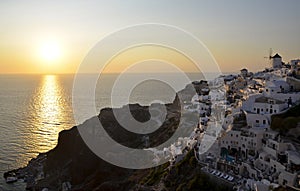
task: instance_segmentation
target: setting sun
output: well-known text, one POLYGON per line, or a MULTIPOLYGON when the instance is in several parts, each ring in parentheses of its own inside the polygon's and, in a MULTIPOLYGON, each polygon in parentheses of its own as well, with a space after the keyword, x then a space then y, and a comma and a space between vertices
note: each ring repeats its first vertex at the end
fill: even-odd
POLYGON ((53 62, 59 60, 59 59, 61 56, 61 49, 60 44, 54 41, 50 41, 42 44, 40 48, 40 55, 43 60, 49 62, 53 62))

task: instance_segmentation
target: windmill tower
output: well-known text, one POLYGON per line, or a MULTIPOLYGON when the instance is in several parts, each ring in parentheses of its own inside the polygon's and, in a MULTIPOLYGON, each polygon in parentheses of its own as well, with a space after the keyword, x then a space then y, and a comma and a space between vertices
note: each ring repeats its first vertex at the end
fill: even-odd
POLYGON ((269 65, 270 65, 274 68, 281 68, 282 66, 282 57, 277 53, 273 56, 272 57, 272 52, 273 52, 272 48, 270 48, 269 55, 268 57, 264 57, 264 58, 268 58, 269 60, 269 65))
POLYGON ((273 68, 282 68, 282 57, 278 54, 274 54, 276 55, 272 56, 272 64, 273 68))

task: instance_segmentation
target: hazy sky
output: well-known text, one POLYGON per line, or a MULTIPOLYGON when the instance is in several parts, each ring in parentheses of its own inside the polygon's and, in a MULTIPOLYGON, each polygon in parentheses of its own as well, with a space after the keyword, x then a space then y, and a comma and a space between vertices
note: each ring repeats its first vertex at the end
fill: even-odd
POLYGON ((159 23, 177 26, 193 34, 205 44, 214 56, 223 72, 237 71, 243 67, 253 70, 262 69, 268 65, 268 60, 263 58, 269 54, 269 48, 273 48, 274 53, 279 52, 282 56, 284 61, 300 57, 300 0, 227 0, 204 0, 185 1, 173 0, 155 0, 83 1, 8 1, 2 0, 0 4, 0 73, 73 73, 91 48, 106 35, 116 30, 130 25, 146 23, 159 23), (41 52, 45 45, 55 43, 59 56, 51 61, 46 59, 41 52))

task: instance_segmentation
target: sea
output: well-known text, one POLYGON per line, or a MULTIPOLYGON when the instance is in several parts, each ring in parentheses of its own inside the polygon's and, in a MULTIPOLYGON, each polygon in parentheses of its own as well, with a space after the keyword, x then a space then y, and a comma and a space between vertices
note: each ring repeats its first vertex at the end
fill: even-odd
MULTIPOLYGON (((29 160, 37 156, 39 153, 48 151, 56 146, 59 132, 65 129, 69 129, 75 125, 83 122, 74 117, 73 106, 72 99, 78 95, 80 98, 79 105, 85 106, 85 98, 90 99, 90 94, 83 92, 79 95, 74 94, 73 90, 74 84, 74 79, 79 79, 78 75, 70 74, 48 75, 30 74, 0 74, 0 81, 0 175, 0 190, 18 191, 25 190, 25 183, 21 180, 12 184, 6 184, 3 176, 3 172, 25 166, 29 160)), ((169 103, 173 101, 175 96, 175 92, 184 88, 186 82, 179 76, 183 74, 165 73, 160 73, 161 81, 157 75, 141 74, 104 74, 100 75, 96 83, 94 94, 95 98, 95 111, 99 112, 102 108, 109 107, 122 107, 123 104, 130 103, 138 103, 142 105, 148 105, 154 102, 169 103)), ((188 76, 191 81, 204 79, 203 74, 194 73, 189 73, 188 76)), ((216 74, 210 74, 209 80, 214 78, 216 74)), ((91 74, 83 74, 88 79, 91 74)), ((90 85, 87 79, 86 85, 90 85)), ((85 116, 86 119, 93 116, 85 116)))

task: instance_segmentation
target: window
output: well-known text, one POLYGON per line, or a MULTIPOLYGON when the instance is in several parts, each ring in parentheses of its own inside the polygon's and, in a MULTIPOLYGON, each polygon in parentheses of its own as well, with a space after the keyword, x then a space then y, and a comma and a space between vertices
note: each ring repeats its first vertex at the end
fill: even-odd
POLYGON ((286 185, 287 184, 287 180, 283 179, 283 185, 286 185))
POLYGON ((263 124, 266 124, 266 120, 263 120, 263 124))
POLYGON ((263 109, 261 109, 261 112, 263 112, 263 109))
POLYGON ((256 120, 256 123, 259 123, 259 120, 256 120))
POLYGON ((256 111, 256 108, 254 108, 254 111, 256 111))
POLYGON ((236 134, 236 137, 238 137, 238 134, 236 134))
POLYGON ((274 110, 274 114, 275 113, 278 111, 274 110))

